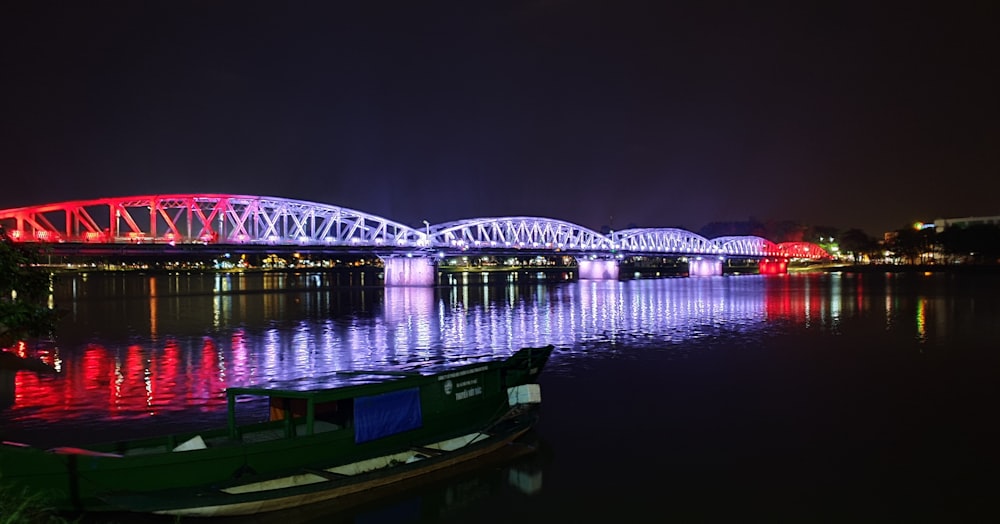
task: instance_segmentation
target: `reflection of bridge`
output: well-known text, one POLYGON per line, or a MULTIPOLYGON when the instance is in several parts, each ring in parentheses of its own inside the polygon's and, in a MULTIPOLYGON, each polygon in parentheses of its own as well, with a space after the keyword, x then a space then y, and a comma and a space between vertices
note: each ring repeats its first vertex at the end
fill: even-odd
POLYGON ((829 255, 816 244, 797 242, 777 244, 757 236, 731 236, 708 239, 687 230, 672 228, 636 228, 604 234, 572 223, 543 217, 503 217, 475 218, 415 228, 364 212, 326 204, 273 197, 219 194, 179 194, 105 198, 65 202, 0 210, 0 224, 15 241, 105 246, 142 245, 148 250, 183 245, 223 245, 238 248, 293 246, 326 252, 365 252, 378 255, 386 262, 386 285, 433 283, 434 256, 467 253, 507 255, 528 254, 573 256, 578 260, 580 278, 617 278, 618 260, 627 256, 690 256, 691 274, 721 274, 721 260, 730 257, 761 260, 762 269, 776 267, 783 273, 788 259, 825 259, 829 255))
MULTIPOLYGON (((504 356, 521 347, 556 344, 566 362, 605 351, 653 349, 684 354, 694 348, 717 347, 719 340, 758 339, 776 319, 835 332, 842 317, 897 314, 900 304, 859 298, 872 290, 859 277, 817 274, 778 279, 671 279, 561 286, 544 290, 515 288, 499 295, 486 287, 434 289, 416 287, 340 290, 308 285, 316 274, 227 274, 178 276, 182 284, 171 289, 175 277, 136 274, 100 278, 67 275, 54 283, 55 302, 68 307, 58 342, 42 357, 60 368, 62 375, 57 381, 31 373, 16 373, 16 413, 21 424, 4 425, 4 440, 52 440, 52 427, 91 429, 96 422, 127 423, 122 429, 150 433, 165 423, 160 418, 183 411, 201 422, 215 415, 225 424, 225 388, 358 369, 401 369, 430 362, 456 362, 504 356), (296 289, 297 307, 288 308, 282 289, 296 289), (211 311, 210 326, 190 311, 211 311), (129 300, 120 300, 121 289, 151 291, 129 294, 129 300), (358 321, 357 305, 364 303, 364 321, 358 321)), ((913 305, 925 299, 913 296, 906 303, 913 305)))

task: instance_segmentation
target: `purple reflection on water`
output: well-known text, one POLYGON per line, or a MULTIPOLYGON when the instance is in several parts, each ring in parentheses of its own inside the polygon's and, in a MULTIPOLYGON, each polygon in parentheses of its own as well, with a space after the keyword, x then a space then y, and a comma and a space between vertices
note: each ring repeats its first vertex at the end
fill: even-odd
POLYGON ((554 344, 559 348, 551 366, 556 369, 575 354, 609 349, 638 340, 654 340, 670 346, 707 336, 719 329, 752 332, 776 317, 821 316, 820 323, 834 322, 839 315, 827 297, 808 297, 809 287, 789 286, 787 277, 757 277, 642 280, 622 282, 590 280, 556 285, 482 286, 338 289, 318 283, 315 275, 211 276, 131 277, 91 275, 86 281, 72 282, 71 314, 52 353, 64 372, 57 378, 18 374, 16 406, 4 415, 26 433, 54 423, 80 425, 85 430, 113 421, 130 420, 129 430, 151 429, 158 423, 221 421, 226 387, 319 376, 340 370, 395 369, 417 365, 448 364, 505 356, 522 347, 554 344), (816 299, 826 304, 825 309, 808 307, 816 299), (137 292, 120 298, 121 290, 137 292))

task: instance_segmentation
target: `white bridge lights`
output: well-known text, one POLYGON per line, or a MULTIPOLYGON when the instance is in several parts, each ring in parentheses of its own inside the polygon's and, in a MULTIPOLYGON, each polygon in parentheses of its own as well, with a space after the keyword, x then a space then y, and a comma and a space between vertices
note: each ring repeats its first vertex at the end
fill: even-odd
POLYGON ((582 226, 557 219, 527 216, 474 218, 438 224, 424 220, 421 230, 372 214, 333 205, 276 197, 224 194, 175 194, 120 197, 66 202, 0 210, 0 224, 13 240, 24 242, 132 244, 194 244, 281 245, 391 249, 403 254, 407 249, 449 251, 520 251, 540 254, 557 253, 579 257, 586 254, 620 259, 622 255, 651 255, 773 257, 819 259, 830 257, 819 245, 802 242, 777 244, 756 236, 734 236, 711 239, 678 228, 638 228, 616 231, 606 235, 582 226))

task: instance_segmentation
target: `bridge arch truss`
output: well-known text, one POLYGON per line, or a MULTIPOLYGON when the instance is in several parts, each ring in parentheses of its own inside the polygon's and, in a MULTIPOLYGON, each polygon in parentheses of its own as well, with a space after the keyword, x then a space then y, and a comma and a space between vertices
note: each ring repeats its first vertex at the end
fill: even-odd
POLYGON ((673 255, 696 255, 757 258, 772 257, 818 259, 830 256, 816 244, 805 242, 775 243, 757 236, 731 236, 709 239, 679 228, 633 228, 606 235, 576 224, 552 218, 523 216, 475 218, 437 224, 418 229, 379 216, 352 209, 320 203, 276 197, 223 194, 167 194, 82 200, 0 210, 0 224, 15 241, 117 244, 122 243, 192 243, 247 244, 355 247, 362 249, 392 248, 397 253, 410 250, 535 252, 610 257, 626 254, 673 255))
POLYGON ((780 256, 792 259, 819 259, 830 258, 828 252, 818 245, 810 242, 784 242, 777 245, 780 256))
POLYGON ((418 246, 427 244, 426 234, 408 226, 374 215, 346 208, 312 202, 273 197, 220 194, 173 194, 80 200, 0 211, 0 221, 16 240, 51 242, 93 242, 97 243, 136 242, 168 243, 213 242, 240 244, 273 244, 393 246, 418 246))
POLYGON ((779 256, 779 250, 778 245, 771 241, 761 237, 755 236, 726 236, 715 238, 711 241, 717 248, 719 252, 727 256, 746 256, 750 257, 771 256, 779 256))
POLYGON ((703 255, 718 254, 720 248, 709 240, 695 233, 686 230, 675 228, 634 228, 615 232, 612 236, 618 249, 624 252, 658 254, 680 254, 703 255))
POLYGON ((435 225, 430 231, 431 244, 436 247, 452 249, 523 249, 527 250, 584 252, 611 251, 613 247, 611 239, 597 232, 575 224, 555 219, 539 217, 495 217, 462 220, 435 225))

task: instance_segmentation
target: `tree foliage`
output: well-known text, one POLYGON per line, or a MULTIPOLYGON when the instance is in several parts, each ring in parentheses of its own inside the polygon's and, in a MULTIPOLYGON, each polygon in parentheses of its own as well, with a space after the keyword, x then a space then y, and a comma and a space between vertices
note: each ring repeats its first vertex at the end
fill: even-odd
POLYGON ((912 227, 907 226, 900 229, 896 230, 892 238, 888 243, 887 247, 897 256, 905 262, 912 264, 921 263, 921 256, 925 253, 931 252, 936 241, 936 235, 934 229, 915 229, 912 227))
POLYGON ((38 253, 25 245, 14 243, 0 226, 0 348, 8 347, 19 340, 29 337, 43 335, 51 332, 55 325, 56 311, 47 306, 51 279, 49 272, 37 267, 38 253))
POLYGON ((862 230, 854 228, 844 232, 840 239, 840 245, 842 252, 851 253, 855 263, 859 263, 865 255, 871 256, 877 253, 879 248, 877 239, 870 236, 862 230))
POLYGON ((954 257, 968 258, 979 263, 995 263, 1000 257, 1000 227, 990 224, 975 224, 964 227, 955 226, 949 227, 938 235, 938 241, 944 253, 954 257))
POLYGON ((808 228, 806 232, 805 240, 811 242, 819 244, 830 242, 834 242, 834 239, 839 236, 839 229, 833 226, 813 225, 808 228))

